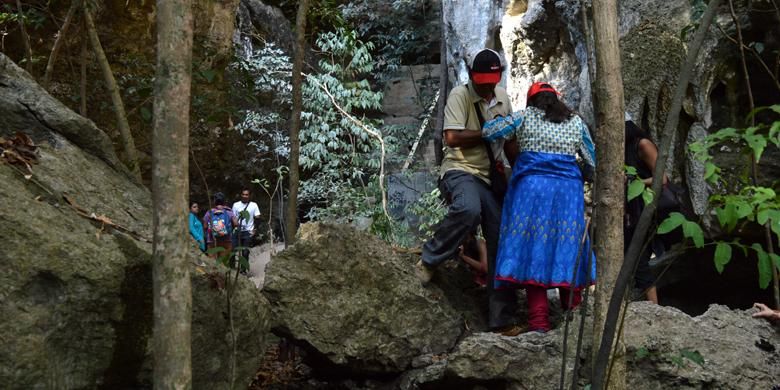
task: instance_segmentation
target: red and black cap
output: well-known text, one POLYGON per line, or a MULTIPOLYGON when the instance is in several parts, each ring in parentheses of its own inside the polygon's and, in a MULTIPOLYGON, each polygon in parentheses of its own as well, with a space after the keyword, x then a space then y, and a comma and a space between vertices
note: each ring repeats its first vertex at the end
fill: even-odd
POLYGON ((501 73, 503 68, 501 59, 498 53, 490 49, 483 49, 471 57, 469 64, 470 75, 474 84, 497 84, 501 78, 501 73))
POLYGON ((527 95, 527 100, 530 100, 532 96, 536 95, 537 93, 544 92, 551 92, 557 95, 560 95, 560 93, 552 87, 549 83, 545 82, 534 82, 529 88, 527 95))

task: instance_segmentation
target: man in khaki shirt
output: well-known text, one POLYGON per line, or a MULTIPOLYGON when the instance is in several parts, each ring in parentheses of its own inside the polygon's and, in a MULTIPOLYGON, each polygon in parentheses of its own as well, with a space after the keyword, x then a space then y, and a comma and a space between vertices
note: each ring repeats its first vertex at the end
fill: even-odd
MULTIPOLYGON (((498 291, 493 289, 493 280, 500 223, 501 206, 489 187, 489 159, 482 135, 482 127, 475 109, 479 109, 485 121, 501 116, 510 115, 512 110, 506 91, 497 86, 504 68, 499 54, 489 49, 484 49, 469 57, 468 64, 470 82, 453 89, 449 95, 445 109, 444 131, 445 153, 441 168, 442 175, 439 185, 442 192, 451 202, 448 213, 431 239, 424 244, 421 261, 417 263, 416 270, 418 277, 425 283, 431 280, 436 266, 456 255, 459 247, 467 235, 473 233, 481 224, 488 251, 488 269, 489 327, 503 334, 512 335, 519 333, 519 328, 512 325, 516 298, 514 291, 498 291)), ((491 146, 497 161, 503 161, 503 152, 500 144, 491 146)))

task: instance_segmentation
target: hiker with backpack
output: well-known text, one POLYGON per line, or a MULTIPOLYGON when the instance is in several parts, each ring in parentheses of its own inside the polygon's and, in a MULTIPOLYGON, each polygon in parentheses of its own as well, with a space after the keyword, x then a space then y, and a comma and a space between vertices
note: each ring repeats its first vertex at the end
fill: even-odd
POLYGON ((221 192, 217 192, 213 197, 214 207, 205 214, 203 221, 206 228, 206 236, 208 248, 223 248, 219 252, 210 254, 211 257, 218 258, 231 253, 233 247, 232 243, 233 229, 238 223, 236 216, 230 208, 225 206, 225 197, 221 192))

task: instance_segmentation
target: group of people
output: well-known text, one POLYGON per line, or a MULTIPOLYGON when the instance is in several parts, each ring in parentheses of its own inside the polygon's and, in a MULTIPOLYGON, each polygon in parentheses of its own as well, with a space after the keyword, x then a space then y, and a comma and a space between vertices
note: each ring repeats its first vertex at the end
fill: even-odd
POLYGON ((230 207, 227 206, 224 194, 220 192, 215 193, 212 198, 213 206, 201 219, 199 212, 199 204, 195 202, 190 203, 189 224, 189 229, 191 237, 197 244, 201 251, 205 252, 212 248, 222 248, 210 256, 217 258, 232 253, 233 248, 241 248, 241 256, 247 260, 249 256, 249 249, 256 232, 256 220, 261 215, 258 205, 251 200, 251 191, 246 188, 241 191, 240 199, 230 207))
MULTIPOLYGON (((501 56, 493 50, 483 49, 468 59, 469 82, 452 90, 446 103, 444 126, 445 153, 441 168, 439 188, 450 204, 448 213, 430 240, 424 244, 421 259, 416 265, 417 276, 425 283, 431 280, 438 265, 457 255, 472 266, 484 270, 488 296, 488 324, 493 331, 506 335, 514 335, 529 331, 546 332, 550 330, 547 290, 558 287, 563 308, 576 307, 581 301, 581 290, 595 283, 597 261, 591 249, 584 199, 583 169, 577 155, 591 172, 596 164, 594 145, 584 120, 561 101, 559 92, 549 83, 539 82, 532 84, 527 93, 527 108, 513 112, 506 90, 498 85, 505 67, 501 56), (528 305, 528 325, 521 326, 515 323, 516 293, 518 287, 526 290, 528 305), (471 241, 479 226, 482 232, 484 247, 479 260, 463 253, 464 241, 471 241), (501 177, 495 173, 510 172, 505 192, 497 188, 501 177)), ((631 139, 632 159, 626 163, 637 167, 647 186, 651 184, 657 150, 649 137, 639 134, 631 139)), ((647 261, 649 257, 640 266, 641 286, 651 300, 657 302, 647 261)), ((631 225, 626 227, 627 241, 632 233, 631 225)))

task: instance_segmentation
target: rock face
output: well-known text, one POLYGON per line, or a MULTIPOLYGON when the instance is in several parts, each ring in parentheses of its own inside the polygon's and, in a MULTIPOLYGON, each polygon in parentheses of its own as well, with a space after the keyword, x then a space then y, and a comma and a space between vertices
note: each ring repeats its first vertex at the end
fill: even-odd
MULTIPOLYGON (((724 306, 712 305, 706 313, 698 317, 691 317, 673 308, 638 302, 630 305, 624 328, 628 363, 627 388, 644 389, 696 389, 707 388, 730 389, 768 389, 780 382, 780 334, 764 321, 751 318, 748 312, 730 310, 724 306)), ((427 367, 411 371, 399 381, 403 388, 413 389, 445 384, 472 388, 477 385, 487 387, 529 389, 558 389, 562 359, 562 329, 558 328, 546 334, 529 333, 512 338, 485 333, 475 333, 463 339, 452 353, 427 367)), ((566 389, 570 385, 576 339, 570 334, 568 346, 566 389)), ((582 356, 590 357, 592 318, 587 317, 582 356)), ((583 387, 589 382, 585 376, 578 376, 578 387, 583 387)), ((579 372, 585 375, 587 367, 579 372)), ((588 364, 586 359, 579 367, 588 364)))
POLYGON ((450 84, 455 87, 468 81, 468 73, 466 67, 465 58, 470 52, 487 47, 503 51, 501 44, 496 39, 501 27, 501 17, 504 12, 503 1, 464 0, 455 2, 442 2, 443 25, 447 54, 447 61, 450 84))
POLYGON ((274 329, 276 333, 291 338, 331 364, 347 371, 367 374, 378 373, 398 373, 410 367, 412 359, 420 355, 441 353, 451 349, 462 332, 463 321, 439 290, 423 288, 413 273, 413 258, 398 256, 386 244, 370 234, 356 231, 350 227, 321 224, 308 224, 301 227, 299 240, 292 246, 274 258, 266 270, 266 280, 263 292, 271 303, 275 320, 274 329))
POLYGON ((629 388, 656 389, 699 389, 703 388, 734 389, 769 389, 780 383, 780 333, 765 321, 751 318, 747 311, 729 310, 726 306, 713 305, 703 315, 693 318, 673 308, 657 306, 642 302, 630 305, 629 313, 626 318, 625 335, 630 368, 628 379, 629 388), (697 362, 696 356, 701 356, 703 362, 697 362))
MULTIPOLYGON (((151 388, 152 273, 151 268, 151 197, 146 189, 132 182, 118 165, 105 135, 89 121, 80 117, 49 96, 4 56, 0 53, 0 110, 3 116, 0 132, 3 136, 20 131, 29 135, 38 144, 39 162, 32 166, 33 176, 28 180, 14 167, 0 162, 0 234, 5 242, 0 253, 0 331, 3 347, 0 351, 0 384, 9 389, 47 388, 151 388), (90 215, 108 218, 117 228, 90 219, 90 215)), ((225 305, 225 290, 219 288, 219 273, 214 268, 193 267, 193 325, 192 329, 194 388, 229 388, 232 349, 225 305)), ((264 347, 268 324, 267 303, 250 282, 242 280, 233 299, 233 312, 239 349, 236 383, 250 383, 264 347)), ((193 248, 193 264, 204 258, 193 248)))
MULTIPOLYGON (((474 381, 486 383, 497 382, 509 385, 521 385, 525 388, 534 389, 549 389, 558 388, 562 358, 561 337, 562 329, 558 329, 548 334, 532 333, 514 337, 506 337, 490 333, 478 333, 464 339, 448 358, 444 376, 450 380, 454 378, 463 381, 474 381)), ((573 369, 574 361, 573 347, 567 355, 567 372, 573 369)), ((572 378, 569 373, 565 387, 569 386, 572 378)))

